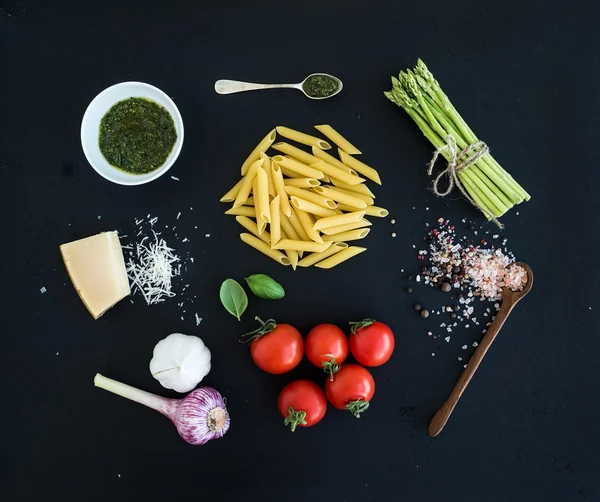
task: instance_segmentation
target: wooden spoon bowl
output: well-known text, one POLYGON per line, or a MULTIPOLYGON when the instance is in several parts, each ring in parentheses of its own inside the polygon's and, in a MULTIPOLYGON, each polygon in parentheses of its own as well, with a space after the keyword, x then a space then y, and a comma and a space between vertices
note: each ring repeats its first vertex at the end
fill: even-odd
POLYGON ((494 341, 509 315, 517 303, 529 293, 533 284, 533 274, 531 268, 526 264, 522 262, 515 263, 524 268, 527 273, 527 282, 522 291, 513 291, 506 287, 502 289, 502 304, 500 309, 496 315, 494 320, 487 330, 479 345, 474 353, 451 394, 432 419, 429 425, 428 431, 430 436, 435 437, 442 431, 463 393, 474 375, 488 350, 494 341))

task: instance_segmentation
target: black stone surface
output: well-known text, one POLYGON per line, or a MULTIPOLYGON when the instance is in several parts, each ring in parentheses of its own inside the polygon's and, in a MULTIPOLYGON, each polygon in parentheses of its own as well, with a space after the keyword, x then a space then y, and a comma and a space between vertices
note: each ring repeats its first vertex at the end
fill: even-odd
POLYGON ((269 500, 404 501, 598 501, 598 422, 598 226, 599 42, 595 2, 328 2, 309 3, 275 2, 37 2, 4 0, 0 6, 0 199, 2 211, 1 288, 2 383, 0 498, 5 501, 269 500), (436 199, 427 189, 425 166, 433 149, 406 115, 383 97, 391 75, 423 58, 474 130, 490 145, 496 157, 533 196, 503 219, 509 248, 535 271, 534 291, 517 307, 440 438, 428 438, 427 422, 448 395, 481 333, 473 328, 457 330, 447 344, 437 315, 423 319, 412 309, 415 302, 432 311, 449 301, 446 294, 411 283, 414 292, 408 295, 406 275, 420 273, 416 256, 427 224, 446 217, 464 232, 463 218, 483 225, 482 217, 463 200, 436 199), (238 227, 217 199, 239 178, 239 166, 259 139, 276 124, 308 131, 318 123, 331 123, 363 150, 363 159, 379 169, 385 185, 373 189, 393 218, 374 222, 365 254, 332 271, 284 268, 242 245, 238 227), (275 409, 278 392, 287 382, 302 376, 321 383, 325 377, 305 362, 291 374, 271 377, 256 368, 237 335, 253 328, 254 314, 295 324, 304 334, 317 322, 347 323, 370 315, 389 324, 396 333, 396 352, 389 364, 372 370, 377 387, 371 409, 360 420, 331 408, 318 427, 289 433, 275 409), (182 113, 186 129, 183 153, 168 175, 143 187, 123 187, 106 182, 87 164, 79 142, 80 121, 88 104, 103 88, 128 79, 152 83, 172 96, 182 113), (135 236, 134 219, 156 215, 167 239, 180 254, 194 256, 183 281, 197 297, 194 305, 178 308, 178 298, 148 308, 139 297, 121 302, 97 322, 86 312, 69 281, 58 250, 59 244, 110 229, 135 236), (233 425, 225 438, 197 448, 183 442, 167 419, 150 410, 93 387, 96 371, 157 394, 169 395, 147 371, 154 345, 171 331, 200 335, 213 352, 213 369, 204 381, 227 396, 233 425), (217 96, 212 87, 217 78, 292 83, 317 70, 341 77, 344 91, 332 100, 314 103, 293 90, 217 96), (218 301, 218 288, 225 277, 239 279, 256 272, 269 273, 286 287, 286 299, 272 304, 253 297, 241 324, 226 313, 218 301), (198 328, 192 319, 195 312, 204 319, 198 328), (177 226, 178 238, 163 225, 177 226))

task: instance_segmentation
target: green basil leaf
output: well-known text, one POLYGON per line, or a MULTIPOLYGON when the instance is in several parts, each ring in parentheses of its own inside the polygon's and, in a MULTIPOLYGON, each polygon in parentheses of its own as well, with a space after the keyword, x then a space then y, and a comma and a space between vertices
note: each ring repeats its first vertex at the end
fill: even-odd
POLYGON ((220 290, 220 300, 227 311, 239 320, 241 320, 241 316, 248 306, 248 298, 243 288, 238 282, 232 279, 226 279, 222 284, 220 290))
POLYGON ((282 286, 272 278, 265 274, 254 274, 246 278, 246 280, 250 288, 255 295, 261 298, 269 300, 276 300, 281 299, 285 296, 285 292, 282 286))

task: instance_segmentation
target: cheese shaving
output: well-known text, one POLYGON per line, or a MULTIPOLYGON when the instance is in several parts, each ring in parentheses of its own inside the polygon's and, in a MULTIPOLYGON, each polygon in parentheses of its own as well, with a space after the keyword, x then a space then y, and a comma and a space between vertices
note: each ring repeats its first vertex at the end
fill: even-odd
POLYGON ((164 302, 166 297, 170 298, 177 295, 172 290, 171 281, 173 277, 180 275, 179 257, 174 254, 174 250, 168 246, 165 240, 161 238, 153 231, 155 241, 144 244, 148 237, 144 237, 136 246, 135 253, 135 261, 130 256, 126 268, 133 292, 141 294, 149 305, 164 302))

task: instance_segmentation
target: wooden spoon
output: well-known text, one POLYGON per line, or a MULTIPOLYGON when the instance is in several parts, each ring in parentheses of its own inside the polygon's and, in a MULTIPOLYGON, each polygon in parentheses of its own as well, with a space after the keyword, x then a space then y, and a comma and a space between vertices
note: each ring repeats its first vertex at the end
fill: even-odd
POLYGON ((533 282, 533 275, 532 271, 528 265, 522 262, 516 262, 527 271, 527 282, 523 290, 514 292, 508 288, 503 288, 502 293, 503 300, 501 307, 473 355, 451 394, 432 419, 429 425, 428 432, 431 437, 437 436, 443 429, 462 395, 478 368, 488 350, 496 338, 500 330, 511 312, 517 303, 530 292, 533 282))

